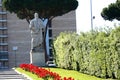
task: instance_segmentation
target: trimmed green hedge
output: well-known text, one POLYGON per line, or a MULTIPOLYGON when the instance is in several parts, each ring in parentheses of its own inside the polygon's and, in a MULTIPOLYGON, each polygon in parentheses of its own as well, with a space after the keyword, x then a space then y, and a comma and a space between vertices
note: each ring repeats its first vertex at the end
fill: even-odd
POLYGON ((117 29, 102 31, 98 31, 82 33, 79 35, 78 35, 74 33, 68 32, 64 32, 59 35, 54 41, 53 43, 54 47, 54 53, 55 61, 58 67, 64 68, 67 69, 71 69, 79 71, 83 73, 84 73, 97 76, 97 77, 108 78, 119 78, 120 76, 120 27, 115 28, 117 29))

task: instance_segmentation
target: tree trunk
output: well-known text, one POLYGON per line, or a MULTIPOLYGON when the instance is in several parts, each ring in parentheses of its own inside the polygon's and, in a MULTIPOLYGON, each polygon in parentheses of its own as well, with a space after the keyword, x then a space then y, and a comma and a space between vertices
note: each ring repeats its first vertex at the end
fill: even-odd
POLYGON ((26 18, 26 20, 28 23, 29 25, 30 23, 30 19, 26 18))

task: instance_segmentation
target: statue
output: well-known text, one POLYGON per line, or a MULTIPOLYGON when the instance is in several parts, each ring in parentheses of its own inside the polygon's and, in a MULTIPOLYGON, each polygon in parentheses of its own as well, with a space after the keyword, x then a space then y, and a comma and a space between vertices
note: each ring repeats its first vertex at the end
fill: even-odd
POLYGON ((35 13, 34 15, 34 19, 31 20, 30 23, 29 27, 31 31, 31 38, 32 36, 31 45, 31 50, 34 52, 39 52, 42 47, 43 49, 43 32, 45 28, 44 24, 43 26, 43 21, 39 18, 38 13, 35 13))

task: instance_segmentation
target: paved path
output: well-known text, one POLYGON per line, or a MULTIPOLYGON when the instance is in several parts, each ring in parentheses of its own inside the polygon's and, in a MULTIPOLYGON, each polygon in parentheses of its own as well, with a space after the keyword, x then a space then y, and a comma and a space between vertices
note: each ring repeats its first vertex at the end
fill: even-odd
POLYGON ((22 75, 20 74, 19 74, 12 69, 0 69, 0 80, 30 80, 28 79, 22 75))

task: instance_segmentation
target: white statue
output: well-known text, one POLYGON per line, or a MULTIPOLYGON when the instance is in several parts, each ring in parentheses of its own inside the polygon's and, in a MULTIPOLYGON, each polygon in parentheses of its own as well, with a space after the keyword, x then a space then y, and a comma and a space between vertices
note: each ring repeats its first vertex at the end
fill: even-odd
POLYGON ((29 27, 31 31, 31 38, 32 36, 31 45, 31 49, 32 51, 36 51, 36 48, 39 48, 39 50, 41 45, 42 47, 43 43, 43 34, 42 34, 44 30, 45 26, 43 25, 43 21, 39 18, 38 13, 35 13, 34 15, 34 19, 31 20, 30 23, 29 27))

